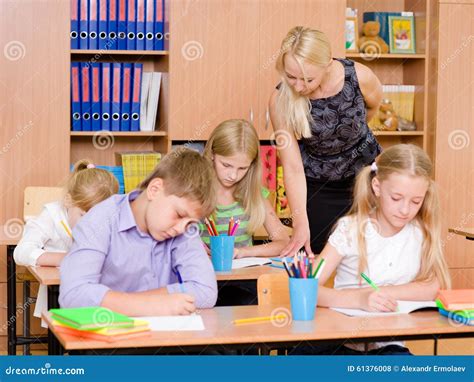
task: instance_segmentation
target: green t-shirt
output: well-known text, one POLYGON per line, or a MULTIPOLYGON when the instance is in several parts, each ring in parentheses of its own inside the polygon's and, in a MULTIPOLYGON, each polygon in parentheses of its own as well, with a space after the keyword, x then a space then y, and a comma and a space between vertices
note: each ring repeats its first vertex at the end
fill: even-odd
MULTIPOLYGON (((239 202, 235 202, 226 206, 217 205, 213 217, 219 234, 227 234, 228 226, 230 218, 234 216, 234 221, 240 218, 240 223, 237 230, 234 234, 235 238, 235 247, 245 247, 254 245, 253 244, 252 236, 247 231, 249 216, 245 214, 243 206, 239 202)), ((208 245, 210 244, 210 236, 206 228, 205 224, 201 221, 200 226, 201 237, 204 243, 208 245)), ((265 199, 269 196, 270 193, 268 189, 262 187, 262 194, 265 199)))

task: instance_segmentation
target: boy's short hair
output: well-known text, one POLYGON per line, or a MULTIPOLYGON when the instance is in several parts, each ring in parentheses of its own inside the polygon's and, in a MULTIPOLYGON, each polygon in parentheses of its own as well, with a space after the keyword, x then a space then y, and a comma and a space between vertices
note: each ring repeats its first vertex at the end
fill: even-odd
POLYGON ((209 216, 215 208, 217 198, 214 173, 211 162, 196 151, 182 147, 180 147, 167 154, 160 162, 153 171, 139 186, 140 191, 145 190, 153 179, 158 178, 163 180, 165 187, 165 193, 168 195, 174 195, 180 197, 185 197, 198 202, 201 204, 201 211, 203 216, 209 216))

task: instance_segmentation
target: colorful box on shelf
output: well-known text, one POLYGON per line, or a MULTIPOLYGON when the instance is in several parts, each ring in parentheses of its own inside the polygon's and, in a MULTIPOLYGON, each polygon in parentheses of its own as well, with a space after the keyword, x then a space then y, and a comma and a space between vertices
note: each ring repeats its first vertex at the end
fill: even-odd
POLYGON ((150 174, 159 163, 161 159, 161 153, 152 151, 136 152, 131 151, 129 152, 119 152, 115 153, 117 164, 123 166, 125 193, 129 193, 138 187, 141 182, 150 174))
MULTIPOLYGON (((124 183, 123 168, 120 166, 113 166, 95 165, 96 169, 97 168, 103 169, 112 173, 116 178, 119 184, 119 194, 123 194, 125 192, 124 183)), ((70 164, 70 171, 73 171, 74 167, 74 164, 70 164)))

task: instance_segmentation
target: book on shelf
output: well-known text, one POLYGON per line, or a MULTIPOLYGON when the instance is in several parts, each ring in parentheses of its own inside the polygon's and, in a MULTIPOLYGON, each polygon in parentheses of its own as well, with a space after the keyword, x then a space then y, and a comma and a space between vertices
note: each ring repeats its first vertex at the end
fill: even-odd
POLYGON ((158 108, 161 85, 162 73, 158 72, 151 72, 149 73, 144 73, 143 76, 141 90, 141 95, 142 99, 140 107, 140 131, 151 132, 155 130, 156 119, 158 108))
POLYGON ((291 214, 285 189, 283 171, 283 167, 281 163, 278 158, 277 164, 276 181, 276 210, 277 216, 281 218, 289 216, 291 214))
POLYGON ((126 152, 119 152, 115 153, 117 165, 121 165, 123 168, 124 185, 125 193, 129 193, 138 187, 141 182, 152 172, 159 163, 161 159, 161 153, 152 151, 130 151, 126 152))

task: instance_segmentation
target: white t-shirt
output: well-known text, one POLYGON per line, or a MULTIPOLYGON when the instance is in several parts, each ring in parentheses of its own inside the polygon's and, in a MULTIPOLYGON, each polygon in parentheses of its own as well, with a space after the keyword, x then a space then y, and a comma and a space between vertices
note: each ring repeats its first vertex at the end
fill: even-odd
MULTIPOLYGON (((72 240, 68 235, 61 223, 63 220, 67 225, 67 213, 62 203, 60 201, 45 204, 41 214, 28 220, 24 228, 22 237, 15 249, 14 254, 15 261, 18 265, 29 266, 36 266, 37 259, 45 252, 68 252, 72 244, 72 240)), ((34 317, 41 317, 41 313, 47 310, 47 289, 45 285, 40 285, 34 312, 34 317)), ((42 327, 47 327, 46 324, 42 322, 42 327)))
MULTIPOLYGON (((372 223, 368 220, 365 226, 358 228, 355 217, 347 216, 340 219, 334 231, 330 236, 328 241, 343 258, 337 267, 334 285, 334 289, 359 288, 365 288, 369 286, 364 282, 360 283, 359 270, 359 255, 357 239, 358 229, 364 229, 367 249, 367 262, 368 266, 365 272, 370 279, 378 286, 399 285, 410 283, 415 279, 420 270, 423 235, 421 229, 413 222, 408 223, 400 232, 390 237, 384 237, 379 234, 372 223)), ((382 347, 391 344, 404 345, 400 342, 378 343, 369 344, 369 349, 382 347)), ((359 350, 363 350, 363 344, 351 344, 346 346, 359 350)))

